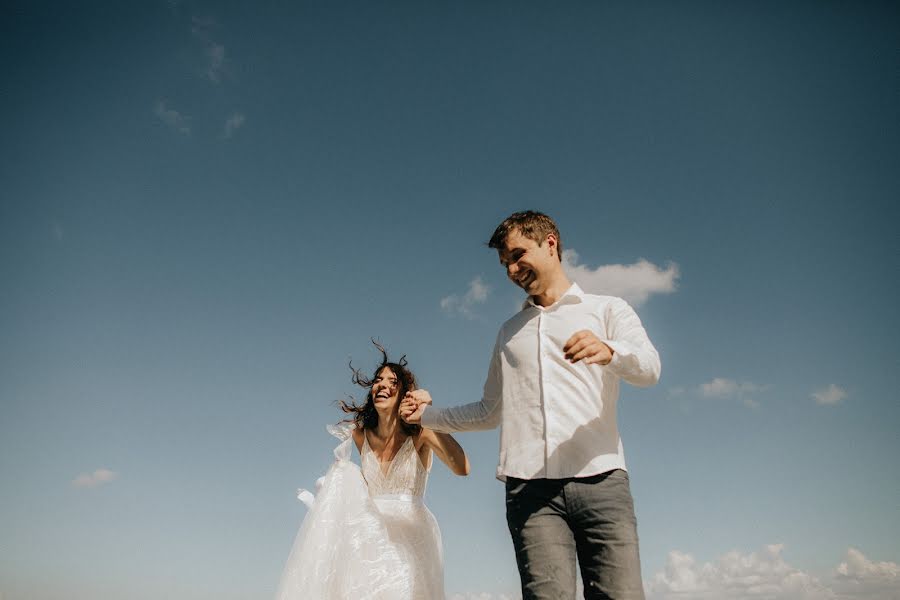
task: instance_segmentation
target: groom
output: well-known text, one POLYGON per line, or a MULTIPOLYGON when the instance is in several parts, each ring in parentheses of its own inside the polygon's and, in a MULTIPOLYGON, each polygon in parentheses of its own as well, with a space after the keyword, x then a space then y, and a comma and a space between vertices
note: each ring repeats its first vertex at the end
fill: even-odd
POLYGON ((569 280, 562 267, 560 234, 553 220, 540 212, 515 212, 497 227, 488 245, 498 251, 500 262, 511 281, 529 294, 520 312, 504 323, 497 337, 481 401, 448 409, 433 408, 427 390, 416 391, 401 404, 401 416, 410 423, 445 432, 502 428, 497 476, 506 483, 507 520, 515 549, 524 600, 556 600, 575 597, 577 555, 586 599, 643 599, 635 516, 623 451, 616 420, 616 405, 620 380, 639 386, 655 385, 661 372, 658 355, 633 309, 621 298, 587 294, 569 280))

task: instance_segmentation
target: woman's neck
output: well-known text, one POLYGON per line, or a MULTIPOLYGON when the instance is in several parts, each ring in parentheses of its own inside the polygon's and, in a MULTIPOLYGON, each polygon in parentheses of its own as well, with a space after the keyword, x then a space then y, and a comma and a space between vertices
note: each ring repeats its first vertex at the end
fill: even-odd
POLYGON ((384 414, 380 412, 378 414, 378 424, 375 430, 376 435, 381 439, 387 440, 394 435, 398 428, 399 422, 398 415, 395 413, 390 413, 384 414))

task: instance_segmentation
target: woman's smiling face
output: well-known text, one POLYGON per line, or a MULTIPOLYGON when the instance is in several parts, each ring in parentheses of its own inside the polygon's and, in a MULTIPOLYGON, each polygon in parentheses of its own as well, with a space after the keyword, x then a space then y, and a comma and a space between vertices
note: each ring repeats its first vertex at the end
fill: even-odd
POLYGON ((383 367, 376 375, 373 381, 371 391, 371 396, 376 409, 383 409, 396 410, 399 406, 399 391, 400 387, 397 375, 388 367, 383 367))

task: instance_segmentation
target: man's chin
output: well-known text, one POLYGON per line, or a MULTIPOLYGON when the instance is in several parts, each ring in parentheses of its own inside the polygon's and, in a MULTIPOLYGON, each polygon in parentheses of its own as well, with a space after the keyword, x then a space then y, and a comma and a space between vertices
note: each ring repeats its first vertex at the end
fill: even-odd
POLYGON ((524 291, 531 293, 530 290, 536 282, 533 278, 532 280, 521 281, 523 282, 515 281, 515 285, 524 291))
POLYGON ((535 279, 525 285, 521 286, 523 290, 531 296, 538 295, 541 291, 540 287, 535 279))

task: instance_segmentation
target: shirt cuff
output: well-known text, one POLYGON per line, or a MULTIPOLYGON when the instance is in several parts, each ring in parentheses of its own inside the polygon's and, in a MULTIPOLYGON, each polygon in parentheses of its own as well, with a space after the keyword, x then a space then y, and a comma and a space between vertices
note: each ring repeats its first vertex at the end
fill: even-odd
POLYGON ((612 358, 605 366, 612 368, 614 370, 619 366, 622 360, 622 352, 620 348, 618 343, 613 341, 607 340, 600 340, 605 344, 611 349, 613 353, 612 358))

